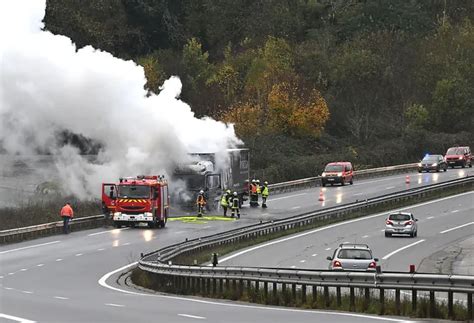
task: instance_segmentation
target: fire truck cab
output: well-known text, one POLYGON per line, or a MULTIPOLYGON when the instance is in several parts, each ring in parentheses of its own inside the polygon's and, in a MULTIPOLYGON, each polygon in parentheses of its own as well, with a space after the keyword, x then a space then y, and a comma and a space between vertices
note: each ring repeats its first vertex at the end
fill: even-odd
POLYGON ((167 222, 170 206, 169 199, 168 184, 163 176, 146 176, 143 175, 135 177, 120 178, 119 183, 102 183, 102 204, 105 213, 112 214, 115 227, 128 226, 134 227, 138 223, 147 223, 150 228, 158 227, 163 229, 167 222))

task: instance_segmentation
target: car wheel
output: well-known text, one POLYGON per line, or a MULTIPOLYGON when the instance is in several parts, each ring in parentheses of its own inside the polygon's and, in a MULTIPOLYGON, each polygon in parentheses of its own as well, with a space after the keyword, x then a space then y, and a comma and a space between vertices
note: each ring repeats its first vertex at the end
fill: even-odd
POLYGON ((341 181, 341 186, 344 186, 345 185, 345 181, 344 177, 341 181))
POLYGON ((436 169, 436 172, 439 172, 440 170, 440 168, 438 166, 436 169))
POLYGON ((350 185, 353 185, 353 179, 352 180, 351 178, 350 185))
POLYGON ((391 234, 387 232, 385 232, 385 237, 391 237, 391 234))
POLYGON ((447 170, 447 166, 445 166, 443 170, 445 173, 447 170))
POLYGON ((466 163, 464 162, 463 161, 462 168, 465 168, 466 167, 466 163))
POLYGON ((422 170, 418 170, 418 173, 422 173, 422 170))
POLYGON ((326 183, 322 182, 322 187, 325 187, 326 185, 326 183))
POLYGON ((449 166, 453 169, 455 167, 452 165, 449 166))
POLYGON ((469 164, 469 168, 472 168, 472 160, 469 164))
POLYGON ((121 228, 122 226, 120 222, 114 222, 114 226, 117 228, 121 228))
POLYGON ((415 230, 414 237, 417 237, 417 231, 416 232, 415 230))

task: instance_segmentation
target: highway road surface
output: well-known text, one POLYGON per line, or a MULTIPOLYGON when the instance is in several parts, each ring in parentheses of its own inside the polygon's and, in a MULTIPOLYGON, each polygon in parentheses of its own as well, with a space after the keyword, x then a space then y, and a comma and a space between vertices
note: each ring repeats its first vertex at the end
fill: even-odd
MULTIPOLYGON (((408 186, 415 187, 473 174, 472 169, 450 169, 447 173, 411 174, 411 184, 405 184, 405 175, 397 175, 381 178, 356 181, 353 186, 325 188, 325 203, 318 202, 319 188, 296 191, 271 197, 268 203, 269 209, 252 209, 244 207, 242 219, 237 221, 212 221, 202 224, 173 221, 163 230, 142 228, 130 229, 117 229, 105 228, 76 232, 66 235, 60 235, 0 247, 0 322, 26 322, 30 321, 45 322, 143 322, 157 321, 178 322, 326 322, 331 320, 337 322, 367 322, 384 320, 400 321, 396 318, 372 316, 362 316, 349 313, 324 312, 257 306, 247 304, 196 298, 184 298, 138 292, 134 290, 117 291, 113 289, 118 287, 115 282, 122 270, 116 270, 139 260, 139 255, 185 239, 199 237, 268 219, 281 218, 320 208, 401 190, 408 186)), ((362 224, 352 231, 365 235, 369 233, 362 224)), ((405 244, 409 239, 392 238, 398 246, 405 244)), ((420 240, 425 234, 424 224, 420 223, 420 240)), ((395 254, 386 261, 391 263, 399 257, 395 254)), ((395 250, 392 241, 387 251, 395 250)))

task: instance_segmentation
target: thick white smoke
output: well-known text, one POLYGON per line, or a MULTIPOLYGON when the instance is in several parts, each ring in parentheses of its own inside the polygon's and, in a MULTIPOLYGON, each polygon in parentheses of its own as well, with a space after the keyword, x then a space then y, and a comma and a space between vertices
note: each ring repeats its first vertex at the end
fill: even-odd
POLYGON ((174 164, 184 160, 187 152, 216 151, 239 144, 232 127, 208 118, 197 119, 189 106, 179 99, 182 85, 178 77, 172 77, 164 83, 160 94, 148 96, 144 86, 146 82, 143 69, 131 61, 125 61, 89 46, 78 50, 69 38, 52 34, 43 30, 42 20, 45 12, 45 0, 5 0, 0 2, 0 149, 8 155, 29 156, 41 152, 52 153, 57 174, 66 193, 72 193, 80 198, 99 197, 100 183, 107 181, 116 181, 118 177, 140 174, 156 174, 170 171, 174 164), (103 149, 93 164, 72 147, 58 145, 57 135, 64 129, 101 143, 103 149))

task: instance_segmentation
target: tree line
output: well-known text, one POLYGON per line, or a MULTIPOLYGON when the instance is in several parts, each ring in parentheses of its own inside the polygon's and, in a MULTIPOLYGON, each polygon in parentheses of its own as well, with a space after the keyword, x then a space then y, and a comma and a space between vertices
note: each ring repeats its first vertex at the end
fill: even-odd
POLYGON ((474 88, 474 2, 469 0, 232 0, 92 0, 88 1, 62 0, 48 0, 44 27, 54 33, 70 36, 79 48, 89 44, 126 59, 133 59, 144 67, 150 91, 159 92, 159 87, 170 75, 179 75, 183 83, 182 99, 190 104, 198 116, 210 116, 223 121, 235 123, 237 133, 253 151, 253 165, 259 174, 273 181, 313 175, 327 161, 333 159, 350 159, 362 167, 412 161, 423 153, 434 150, 441 151, 454 144, 468 144, 473 140, 474 88))

